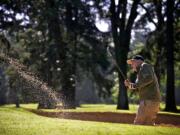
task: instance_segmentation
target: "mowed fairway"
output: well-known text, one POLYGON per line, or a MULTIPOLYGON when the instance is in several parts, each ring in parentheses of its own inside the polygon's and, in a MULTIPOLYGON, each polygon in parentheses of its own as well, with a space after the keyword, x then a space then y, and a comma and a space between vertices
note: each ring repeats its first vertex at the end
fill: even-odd
POLYGON ((0 135, 164 135, 179 135, 180 131, 180 128, 174 127, 146 126, 138 126, 130 124, 117 124, 113 123, 95 122, 88 121, 72 120, 61 119, 55 118, 51 118, 40 116, 26 110, 27 109, 20 108, 18 109, 12 106, 3 106, 5 107, 0 107, 0 135))

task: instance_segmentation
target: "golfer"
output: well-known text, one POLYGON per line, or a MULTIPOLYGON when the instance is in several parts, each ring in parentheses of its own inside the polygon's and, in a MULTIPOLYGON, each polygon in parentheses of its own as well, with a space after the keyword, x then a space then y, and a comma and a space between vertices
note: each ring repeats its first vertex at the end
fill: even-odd
POLYGON ((124 81, 125 86, 132 90, 138 91, 140 100, 140 104, 138 110, 136 114, 136 117, 134 121, 134 124, 145 125, 155 125, 155 122, 156 116, 159 110, 159 107, 161 98, 160 94, 158 81, 153 68, 151 65, 144 62, 144 58, 140 55, 136 55, 131 59, 127 60, 127 62, 131 67, 133 71, 137 73, 137 77, 135 83, 130 82, 128 79, 124 81))

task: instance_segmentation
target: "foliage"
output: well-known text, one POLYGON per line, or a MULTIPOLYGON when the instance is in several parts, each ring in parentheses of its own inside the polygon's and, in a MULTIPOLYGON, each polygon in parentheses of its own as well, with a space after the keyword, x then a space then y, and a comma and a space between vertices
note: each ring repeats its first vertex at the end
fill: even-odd
MULTIPOLYGON (((9 55, 20 60, 24 64, 41 79, 46 82, 59 93, 64 95, 70 107, 75 107, 75 88, 77 76, 77 68, 81 68, 86 72, 91 72, 96 83, 99 97, 106 99, 108 98, 113 100, 118 103, 118 108, 128 108, 128 103, 126 91, 120 75, 118 76, 119 80, 112 80, 116 78, 109 79, 108 76, 113 76, 114 68, 110 69, 112 61, 110 61, 106 50, 107 46, 114 45, 115 58, 125 74, 126 74, 128 67, 126 67, 126 58, 136 54, 141 54, 145 56, 148 62, 152 63, 155 67, 156 72, 160 82, 167 83, 162 80, 166 78, 166 65, 169 65, 164 57, 167 51, 165 47, 166 40, 165 35, 166 25, 166 1, 152 0, 135 1, 95 0, 63 0, 59 1, 55 0, 42 0, 38 1, 32 0, 23 0, 19 1, 5 0, 0 2, 0 34, 4 34, 9 40, 10 38, 11 47, 9 55), (101 21, 102 21, 108 24, 108 30, 105 32, 100 31, 96 25, 101 21), (155 30, 149 29, 150 24, 154 26, 155 30), (121 92, 126 94, 117 94, 121 92)), ((178 13, 179 2, 175 0, 174 17, 174 34, 175 44, 174 53, 175 59, 176 84, 179 82, 179 38, 179 18, 178 13)), ((10 74, 10 79, 17 86, 18 82, 16 79, 16 75, 10 74)), ((26 91, 22 91, 20 95, 26 95, 26 91)), ((132 77, 131 73, 128 71, 128 77, 132 77)), ((129 92, 128 96, 132 96, 129 92)), ((135 96, 131 98, 138 98, 135 96)))
POLYGON ((0 29, 9 37, 11 37, 12 49, 11 47, 10 55, 16 58, 29 67, 29 69, 39 76, 43 80, 56 89, 60 93, 65 95, 70 100, 72 100, 72 104, 75 102, 73 97, 77 65, 84 69, 86 71, 92 72, 99 88, 99 96, 105 98, 111 95, 110 87, 111 88, 114 81, 105 79, 99 72, 101 72, 96 68, 100 68, 105 71, 109 64, 106 57, 106 51, 105 47, 107 44, 106 40, 107 34, 101 34, 94 25, 95 19, 93 12, 91 14, 91 6, 82 1, 61 1, 59 2, 54 0, 52 1, 47 0, 45 1, 26 1, 22 0, 21 2, 9 1, 3 1, 1 4, 0 9, 3 15, 2 18, 8 18, 8 20, 1 20, 0 29))

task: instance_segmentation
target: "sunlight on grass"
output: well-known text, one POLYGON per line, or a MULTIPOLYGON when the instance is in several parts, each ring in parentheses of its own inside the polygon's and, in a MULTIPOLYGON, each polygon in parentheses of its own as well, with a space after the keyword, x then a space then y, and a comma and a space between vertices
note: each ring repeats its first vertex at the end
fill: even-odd
MULTIPOLYGON (((113 104, 83 104, 79 107, 76 107, 76 109, 41 109, 41 110, 49 112, 108 112, 125 113, 136 113, 137 109, 138 109, 138 105, 136 104, 130 104, 129 106, 129 110, 117 110, 117 105, 113 104)), ((22 109, 23 108, 30 109, 37 109, 38 104, 21 104, 22 109)), ((161 111, 158 113, 163 114, 165 114, 180 115, 180 113, 176 113, 161 111)), ((162 102, 160 106, 160 107, 162 111, 165 105, 162 102)), ((6 105, 8 107, 16 106, 14 105, 6 105)), ((177 108, 180 108, 180 106, 177 106, 177 108)))

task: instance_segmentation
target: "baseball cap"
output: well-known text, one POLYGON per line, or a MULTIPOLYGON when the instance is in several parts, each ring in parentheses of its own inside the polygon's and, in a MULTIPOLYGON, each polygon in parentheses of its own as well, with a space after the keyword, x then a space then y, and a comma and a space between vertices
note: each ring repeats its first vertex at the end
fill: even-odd
POLYGON ((144 61, 144 58, 140 55, 136 55, 132 57, 132 59, 127 60, 127 64, 132 64, 132 61, 135 60, 139 60, 144 61))

